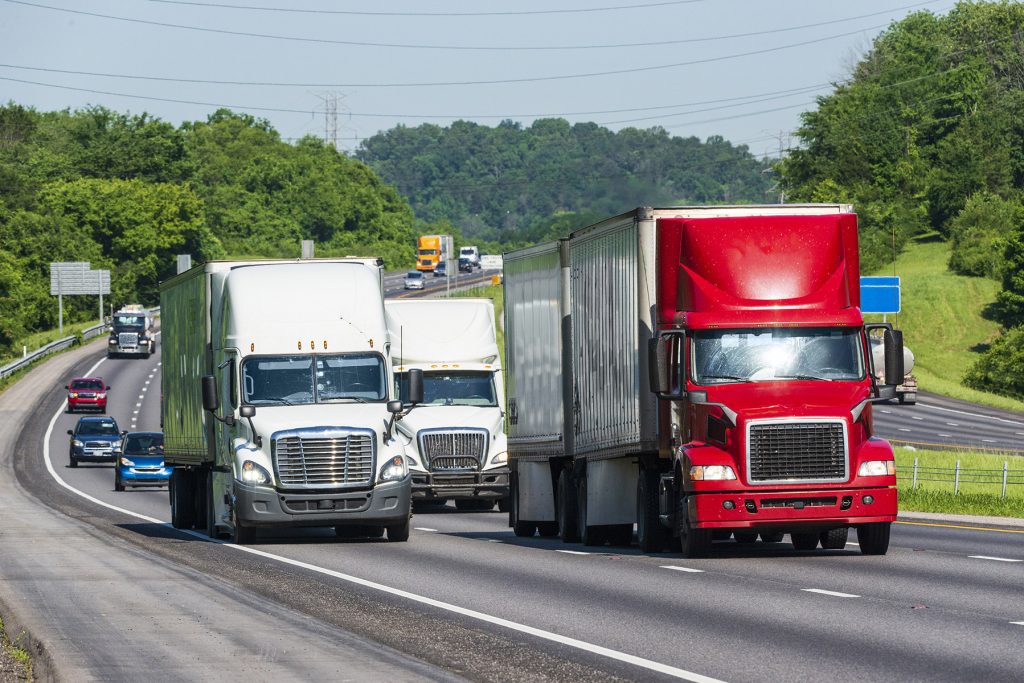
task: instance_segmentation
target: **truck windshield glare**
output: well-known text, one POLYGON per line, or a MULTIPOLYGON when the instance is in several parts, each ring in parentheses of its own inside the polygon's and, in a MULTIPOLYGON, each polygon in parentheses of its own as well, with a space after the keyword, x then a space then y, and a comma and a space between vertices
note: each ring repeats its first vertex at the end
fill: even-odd
MULTIPOLYGON (((425 372, 423 376, 424 392, 424 402, 420 405, 452 405, 494 407, 498 405, 491 372, 467 372, 449 373, 425 372)), ((408 393, 408 373, 399 373, 399 395, 404 398, 408 393)))
POLYGON ((859 330, 832 328, 774 328, 770 329, 714 331, 696 331, 693 337, 693 381, 699 385, 752 381, 807 380, 858 380, 864 377, 859 330))
POLYGON ((251 404, 276 404, 291 405, 330 402, 335 400, 378 401, 386 399, 384 359, 377 354, 339 354, 314 356, 303 355, 250 357, 244 361, 242 372, 244 402, 251 404))

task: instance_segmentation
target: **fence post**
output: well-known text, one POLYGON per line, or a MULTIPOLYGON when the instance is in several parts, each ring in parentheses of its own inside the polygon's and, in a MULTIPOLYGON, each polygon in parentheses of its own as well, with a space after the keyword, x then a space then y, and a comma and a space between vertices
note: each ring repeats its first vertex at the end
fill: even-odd
POLYGON ((1002 476, 1002 487, 1001 498, 1005 498, 1006 496, 1007 479, 1008 469, 1008 461, 1004 461, 1004 464, 1002 476))
POLYGON ((916 490, 918 479, 918 465, 919 457, 914 457, 913 473, 912 490, 916 490))
POLYGON ((957 459, 956 464, 955 472, 954 489, 954 495, 958 495, 961 461, 957 459))

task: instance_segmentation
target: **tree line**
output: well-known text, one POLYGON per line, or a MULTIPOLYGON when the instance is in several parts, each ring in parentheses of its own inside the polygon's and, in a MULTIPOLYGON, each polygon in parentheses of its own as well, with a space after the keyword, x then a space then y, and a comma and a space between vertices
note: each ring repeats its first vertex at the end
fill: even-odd
POLYGON ((804 113, 798 135, 803 144, 777 166, 789 199, 796 201, 840 201, 852 203, 860 216, 862 264, 866 273, 892 261, 909 238, 934 231, 951 243, 950 270, 960 274, 993 278, 1003 289, 985 314, 1006 328, 963 378, 967 385, 1024 399, 1024 4, 1005 2, 960 3, 942 17, 921 10, 880 33, 846 82, 818 101, 817 109, 804 113))

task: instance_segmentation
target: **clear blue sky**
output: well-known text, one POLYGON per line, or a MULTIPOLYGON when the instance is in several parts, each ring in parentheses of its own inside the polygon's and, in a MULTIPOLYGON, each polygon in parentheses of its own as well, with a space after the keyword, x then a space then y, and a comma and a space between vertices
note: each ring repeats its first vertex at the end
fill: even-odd
POLYGON ((883 27, 919 9, 944 14, 954 1, 868 0, 849 2, 814 0, 541 0, 443 0, 438 2, 339 0, 0 0, 0 101, 12 101, 44 111, 98 104, 121 112, 148 113, 173 123, 204 119, 221 104, 268 119, 284 138, 325 134, 325 103, 336 100, 339 147, 352 151, 363 138, 398 124, 447 123, 460 118, 493 125, 505 117, 527 124, 540 116, 561 116, 571 121, 595 121, 611 128, 662 126, 675 135, 705 137, 716 134, 749 146, 755 154, 774 154, 798 125, 800 112, 814 107, 814 96, 832 90, 828 83, 843 80, 883 27))

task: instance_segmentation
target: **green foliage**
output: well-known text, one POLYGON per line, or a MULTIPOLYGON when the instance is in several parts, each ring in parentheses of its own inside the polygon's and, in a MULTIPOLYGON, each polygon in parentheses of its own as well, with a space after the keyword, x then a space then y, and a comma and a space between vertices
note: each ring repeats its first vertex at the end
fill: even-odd
MULTIPOLYGON (((698 139, 674 137, 659 127, 646 130, 630 128, 615 132, 594 123, 571 124, 562 119, 539 119, 527 128, 507 120, 492 128, 463 120, 444 128, 435 125, 399 126, 366 140, 356 154, 409 199, 419 219, 429 222, 449 221, 471 244, 511 247, 552 237, 553 215, 607 216, 642 205, 764 202, 770 181, 763 172, 768 165, 753 158, 745 146, 734 146, 718 136, 701 143, 698 139)), ((559 226, 575 225, 571 219, 559 226)))
POLYGON ((975 363, 965 375, 965 381, 969 386, 1024 400, 1024 325, 1011 329, 995 340, 987 351, 975 363))
POLYGON ((1003 289, 999 294, 992 308, 993 316, 1007 326, 1024 325, 1024 225, 1019 225, 1015 234, 1008 238, 1004 252, 1003 277, 1003 289))
POLYGON ((987 191, 983 191, 969 198, 963 209, 949 223, 949 233, 952 245, 949 267, 954 272, 964 275, 984 276, 997 280, 1001 279, 1005 263, 1004 256, 1007 240, 1019 226, 1024 225, 1024 207, 1015 201, 1003 199, 987 191))

